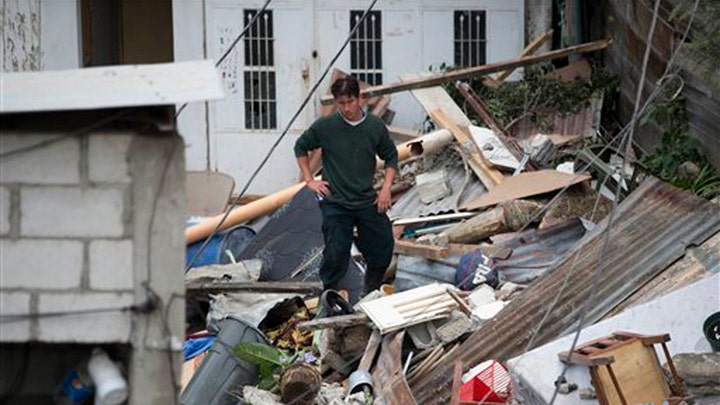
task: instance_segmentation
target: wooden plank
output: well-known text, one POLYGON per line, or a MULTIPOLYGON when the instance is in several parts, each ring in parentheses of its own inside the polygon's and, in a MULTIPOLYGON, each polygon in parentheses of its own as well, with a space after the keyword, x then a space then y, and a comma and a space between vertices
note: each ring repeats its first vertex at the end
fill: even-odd
POLYGON ((367 324, 370 320, 366 314, 362 313, 354 313, 356 314, 342 315, 331 317, 315 319, 298 323, 298 328, 303 329, 318 329, 337 328, 341 328, 367 324))
POLYGON ((520 175, 506 178, 503 183, 479 198, 461 207, 461 209, 468 210, 476 210, 497 204, 503 202, 537 195, 559 190, 567 186, 583 182, 589 180, 592 176, 586 175, 569 174, 553 170, 541 170, 539 171, 521 173, 520 175))
MULTIPOLYGON (((428 114, 435 110, 442 110, 452 122, 462 127, 466 127, 472 124, 468 117, 447 92, 446 90, 439 86, 411 90, 411 93, 422 106, 428 114)), ((419 75, 421 74, 404 74, 399 76, 402 82, 406 82, 426 77, 430 74, 419 75)), ((444 127, 437 122, 440 127, 444 127)))
POLYGON ((463 129, 454 122, 445 114, 443 110, 435 110, 430 112, 431 118, 442 127, 448 129, 455 138, 464 154, 468 157, 468 163, 469 165, 488 190, 491 190, 503 181, 504 177, 501 172, 489 163, 484 157, 475 143, 467 132, 467 126, 463 129))
POLYGON ((237 292, 241 291, 254 292, 287 292, 291 293, 304 292, 318 292, 322 291, 322 282, 289 282, 273 281, 251 282, 206 281, 192 280, 186 282, 185 287, 188 292, 218 293, 223 292, 237 292))
POLYGON ((394 246, 394 252, 410 256, 418 256, 428 258, 433 258, 438 259, 450 257, 450 252, 449 248, 430 245, 425 245, 403 240, 396 240, 394 246))
POLYGON ((447 295, 446 288, 438 284, 430 284, 425 286, 405 291, 360 304, 363 310, 383 334, 430 320, 446 316, 457 304, 447 295))
MULTIPOLYGON (((535 39, 530 43, 519 53, 518 57, 523 57, 528 56, 533 54, 546 42, 552 37, 553 31, 551 28, 535 39)), ((501 83, 514 72, 515 68, 512 68, 505 71, 499 73, 495 76, 494 80, 499 83, 501 83)))
MULTIPOLYGON (((629 404, 634 404, 640 402, 650 402, 661 403, 667 399, 671 393, 658 364, 654 348, 645 346, 639 339, 631 344, 619 346, 615 349, 606 351, 605 354, 610 354, 615 358, 612 368, 622 390, 623 395, 629 404)), ((621 403, 620 395, 615 388, 611 376, 605 367, 598 368, 599 383, 604 386, 608 396, 609 402, 614 404, 621 403)))
POLYGON ((460 390, 462 383, 462 376, 463 370, 462 361, 456 360, 454 364, 453 378, 452 389, 452 395, 450 405, 460 405, 460 390))
MULTIPOLYGON (((607 48, 612 41, 608 39, 573 46, 537 55, 489 64, 440 73, 434 75, 429 77, 405 82, 392 83, 370 87, 361 91, 361 94, 367 97, 397 92, 401 91, 431 87, 445 83, 467 78, 485 75, 513 68, 521 67, 566 57, 573 54, 593 52, 607 48)), ((328 104, 332 103, 332 97, 321 97, 322 104, 328 104)))
POLYGON ((568 82, 578 79, 584 79, 586 80, 590 78, 592 73, 592 68, 587 60, 584 59, 567 66, 554 70, 545 75, 546 78, 556 79, 561 81, 568 82))

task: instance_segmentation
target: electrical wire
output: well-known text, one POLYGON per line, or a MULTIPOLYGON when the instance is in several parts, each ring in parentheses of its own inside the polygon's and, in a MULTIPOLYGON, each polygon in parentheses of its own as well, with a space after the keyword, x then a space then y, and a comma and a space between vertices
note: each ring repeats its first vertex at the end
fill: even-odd
MULTIPOLYGON (((224 53, 218 60, 215 64, 216 69, 222 64, 242 38, 245 36, 248 31, 259 17, 264 13, 272 0, 266 0, 265 4, 261 8, 253 17, 247 24, 237 37, 233 41, 229 47, 224 53)), ((175 121, 178 117, 187 106, 189 102, 185 102, 178 110, 174 117, 175 121)))
POLYGON ((372 0, 372 2, 355 25, 336 54, 330 61, 322 74, 316 81, 299 107, 287 124, 281 134, 273 144, 263 159, 250 177, 241 191, 234 199, 231 205, 226 209, 224 214, 214 229, 199 248, 193 257, 187 265, 185 271, 189 271, 212 239, 219 231, 232 210, 239 202, 247 190, 274 152, 277 147, 287 134, 292 125, 311 99, 315 92, 329 72, 332 67, 349 43, 360 26, 365 20, 378 0, 372 0))

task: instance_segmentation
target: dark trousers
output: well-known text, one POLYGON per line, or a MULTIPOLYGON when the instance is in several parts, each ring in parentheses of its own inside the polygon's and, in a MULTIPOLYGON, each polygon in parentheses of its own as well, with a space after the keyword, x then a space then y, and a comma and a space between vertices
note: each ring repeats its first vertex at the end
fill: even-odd
POLYGON ((358 236, 358 247, 367 264, 363 290, 364 294, 380 287, 385 272, 392 258, 394 243, 391 224, 386 214, 378 213, 375 205, 357 209, 350 209, 336 203, 324 201, 320 203, 323 220, 322 228, 325 246, 320 271, 320 276, 325 289, 337 289, 338 283, 347 272, 350 255, 353 233, 353 228, 357 226, 358 236))

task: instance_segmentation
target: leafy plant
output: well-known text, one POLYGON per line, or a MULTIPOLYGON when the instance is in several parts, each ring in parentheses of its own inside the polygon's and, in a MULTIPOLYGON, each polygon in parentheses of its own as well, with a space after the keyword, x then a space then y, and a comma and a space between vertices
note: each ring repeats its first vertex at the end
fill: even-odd
MULTIPOLYGON (((681 97, 664 98, 650 106, 640 121, 641 126, 652 122, 663 130, 661 145, 653 153, 646 155, 643 159, 643 163, 651 174, 680 188, 689 190, 702 197, 710 199, 720 194, 720 179, 712 165, 699 151, 699 145, 697 141, 687 136, 689 125, 684 99, 681 97), (693 170, 686 170, 691 166, 693 170)), ((665 96, 673 93, 678 89, 670 87, 665 90, 665 96)))
POLYGON ((277 378, 276 373, 280 371, 285 367, 293 363, 296 357, 287 354, 281 350, 263 343, 253 342, 242 342, 234 347, 234 355, 247 362, 258 366, 260 378, 258 385, 259 388, 267 390, 274 388, 277 384, 277 378))

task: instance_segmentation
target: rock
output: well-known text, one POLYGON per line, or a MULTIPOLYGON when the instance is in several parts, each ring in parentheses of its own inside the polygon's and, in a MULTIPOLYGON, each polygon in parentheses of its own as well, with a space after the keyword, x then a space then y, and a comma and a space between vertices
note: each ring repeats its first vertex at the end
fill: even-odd
POLYGON ((574 391, 578 388, 577 384, 564 382, 558 385, 558 393, 565 395, 569 394, 569 393, 574 391))
POLYGON ((243 396, 244 402, 250 405, 283 405, 278 396, 267 391, 263 390, 251 385, 245 385, 243 388, 243 396))
POLYGON ((688 386, 716 386, 720 391, 720 352, 713 353, 687 353, 677 354, 673 356, 673 362, 678 373, 688 386))
POLYGON ((460 311, 451 312, 449 320, 444 324, 437 328, 437 335, 443 343, 448 343, 453 342, 471 330, 472 323, 469 317, 460 311))
POLYGON ((579 395, 580 399, 586 400, 590 400, 598 398, 597 397, 595 390, 596 389, 589 387, 591 388, 584 388, 579 390, 579 395))
MULTIPOLYGON (((720 351, 713 353, 684 353, 673 355, 673 362, 678 373, 685 383, 685 388, 688 394, 697 397, 715 396, 720 395, 720 351)), ((669 373, 669 369, 666 363, 664 366, 666 373, 669 373)))

